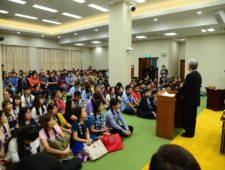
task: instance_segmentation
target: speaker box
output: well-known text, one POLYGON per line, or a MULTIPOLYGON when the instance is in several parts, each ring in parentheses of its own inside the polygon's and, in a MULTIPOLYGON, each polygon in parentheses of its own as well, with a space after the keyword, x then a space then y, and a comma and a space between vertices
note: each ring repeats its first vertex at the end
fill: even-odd
POLYGON ((218 24, 225 24, 225 13, 222 9, 221 11, 216 12, 214 15, 215 18, 218 24))
POLYGON ((0 41, 3 41, 4 39, 4 37, 0 37, 0 41))

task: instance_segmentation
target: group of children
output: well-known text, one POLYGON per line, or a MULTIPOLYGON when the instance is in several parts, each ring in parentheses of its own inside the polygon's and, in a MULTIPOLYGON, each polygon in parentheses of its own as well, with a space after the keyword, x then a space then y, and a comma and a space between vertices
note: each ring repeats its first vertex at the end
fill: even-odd
POLYGON ((124 90, 122 83, 117 83, 116 87, 111 87, 108 82, 108 75, 107 71, 86 70, 60 71, 45 72, 42 69, 39 75, 36 71, 29 73, 29 77, 23 70, 19 76, 14 70, 11 74, 7 75, 5 71, 3 74, 3 85, 4 89, 3 94, 2 111, 0 111, 0 159, 12 162, 18 162, 33 154, 40 152, 45 152, 61 160, 68 160, 83 150, 84 144, 88 145, 95 141, 105 133, 113 134, 117 133, 122 137, 128 137, 132 135, 133 127, 127 124, 122 113, 133 115, 137 115, 138 117, 154 119, 156 115, 157 100, 156 95, 159 90, 180 87, 179 81, 175 79, 168 84, 162 85, 165 82, 154 82, 146 77, 144 81, 133 80, 124 90))

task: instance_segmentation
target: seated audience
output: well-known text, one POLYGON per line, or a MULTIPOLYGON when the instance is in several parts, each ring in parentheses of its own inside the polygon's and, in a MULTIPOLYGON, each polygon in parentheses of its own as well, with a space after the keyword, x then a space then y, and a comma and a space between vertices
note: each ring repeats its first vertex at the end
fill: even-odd
POLYGON ((53 97, 52 104, 53 102, 56 107, 57 107, 58 113, 64 114, 65 112, 65 104, 62 98, 62 92, 61 94, 60 90, 55 90, 53 93, 53 97))
POLYGON ((34 128, 34 129, 38 129, 38 123, 33 119, 29 108, 28 107, 25 107, 21 108, 21 109, 18 116, 18 120, 19 128, 21 128, 25 126, 30 126, 34 128))
POLYGON ((156 117, 156 109, 154 105, 153 101, 151 97, 151 91, 150 89, 146 89, 144 93, 144 95, 141 100, 140 103, 140 104, 137 110, 137 116, 143 118, 155 119, 156 117))
POLYGON ((36 96, 34 100, 34 106, 31 111, 32 117, 32 119, 33 117, 35 121, 38 122, 40 116, 41 116, 47 113, 47 109, 45 105, 44 104, 44 97, 42 96, 36 96))
POLYGON ((104 132, 108 132, 109 130, 110 129, 105 126, 104 113, 103 114, 104 106, 102 103, 102 102, 95 102, 93 105, 93 114, 91 114, 88 116, 89 128, 91 136, 91 137, 93 140, 97 140, 104 132))
POLYGON ((103 101, 103 100, 102 96, 100 92, 96 90, 92 97, 92 99, 89 99, 87 102, 86 108, 86 112, 88 115, 92 113, 93 113, 93 104, 94 102, 103 101))
POLYGON ((137 103, 139 104, 141 100, 141 95, 139 90, 140 90, 138 85, 137 85, 133 87, 132 96, 137 103))
POLYGON ((137 110, 134 105, 135 103, 137 107, 139 104, 136 102, 131 94, 132 93, 132 89, 128 84, 125 89, 126 91, 123 93, 121 103, 121 111, 124 113, 131 115, 135 115, 137 111, 137 110))
POLYGON ((11 131, 10 133, 9 125, 4 114, 2 110, 0 110, 0 160, 4 159, 5 153, 6 152, 5 149, 9 140, 11 136, 11 131))
POLYGON ((14 108, 13 107, 10 101, 3 101, 2 104, 3 111, 7 119, 9 125, 10 133, 13 135, 17 134, 16 133, 16 131, 19 127, 18 122, 17 118, 18 120, 18 115, 16 111, 12 109, 14 108))
POLYGON ((15 95, 13 98, 13 110, 16 110, 17 111, 17 115, 22 107, 21 101, 21 97, 19 95, 15 95))
POLYGON ((64 116, 67 122, 72 125, 74 121, 78 120, 77 119, 76 115, 75 114, 75 104, 73 100, 71 99, 73 98, 69 99, 68 99, 66 103, 66 107, 65 114, 64 116))
POLYGON ((83 109, 80 107, 76 109, 76 115, 78 119, 75 121, 74 122, 72 126, 72 131, 73 143, 72 150, 74 155, 77 155, 79 151, 82 151, 84 146, 84 143, 88 145, 90 145, 92 142, 92 138, 91 140, 90 135, 88 127, 88 123, 86 119, 87 118, 87 114, 84 109, 83 109))
POLYGON ((5 159, 11 162, 18 162, 28 157, 32 154, 36 154, 37 153, 40 151, 40 143, 38 137, 38 131, 29 126, 27 126, 19 130, 17 135, 9 141, 9 143, 6 156, 5 159))
POLYGON ((28 107, 30 109, 34 108, 33 107, 34 98, 36 98, 31 94, 31 90, 29 86, 28 86, 24 88, 24 95, 21 96, 21 101, 22 107, 28 107))
POLYGON ((12 76, 8 79, 8 84, 9 88, 12 93, 12 96, 16 95, 17 92, 18 82, 19 79, 16 73, 17 72, 12 72, 12 76))
POLYGON ((12 102, 13 100, 10 96, 9 92, 6 90, 4 90, 3 93, 3 101, 8 101, 12 102))
POLYGON ((48 113, 50 113, 51 114, 53 119, 55 123, 55 125, 59 126, 63 132, 65 132, 69 134, 71 134, 71 127, 72 127, 65 119, 62 114, 57 112, 57 109, 55 105, 51 103, 51 104, 48 105, 48 113))
POLYGON ((133 128, 132 126, 128 126, 122 114, 119 109, 120 109, 120 103, 118 99, 116 99, 112 98, 110 101, 110 110, 107 112, 106 117, 106 127, 110 128, 111 129, 110 132, 113 133, 120 133, 118 134, 122 137, 126 137, 131 136, 132 132, 133 132, 133 128), (122 126, 121 124, 122 122, 122 126))
POLYGON ((201 170, 201 169, 197 161, 191 153, 184 148, 178 145, 172 144, 168 144, 161 146, 157 152, 152 156, 151 161, 149 165, 149 170, 201 170))
POLYGON ((76 107, 82 107, 83 103, 82 104, 81 93, 80 91, 75 91, 73 99, 74 102, 76 107))

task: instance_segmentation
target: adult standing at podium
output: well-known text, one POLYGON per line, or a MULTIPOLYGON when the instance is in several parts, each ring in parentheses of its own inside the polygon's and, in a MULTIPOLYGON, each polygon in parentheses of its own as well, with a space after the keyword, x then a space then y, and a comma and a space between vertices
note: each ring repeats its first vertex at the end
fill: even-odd
POLYGON ((182 134, 183 137, 190 137, 188 138, 194 137, 195 133, 195 129, 197 112, 197 108, 200 104, 200 89, 202 81, 202 79, 200 73, 197 71, 198 63, 196 59, 190 59, 189 63, 188 64, 188 69, 190 72, 186 77, 183 85, 176 95, 176 98, 181 98, 182 100, 182 120, 185 132, 185 133, 182 134))

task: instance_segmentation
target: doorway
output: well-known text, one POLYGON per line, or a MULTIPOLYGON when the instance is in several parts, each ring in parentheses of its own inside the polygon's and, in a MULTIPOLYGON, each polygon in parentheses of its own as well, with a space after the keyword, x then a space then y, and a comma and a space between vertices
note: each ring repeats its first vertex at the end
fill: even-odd
POLYGON ((149 76, 154 82, 154 80, 158 80, 158 68, 159 58, 157 57, 153 57, 151 58, 139 58, 139 79, 142 80, 145 78, 143 77, 149 76))
POLYGON ((131 79, 135 78, 134 77, 134 65, 131 65, 131 79))
POLYGON ((185 60, 180 60, 180 77, 182 81, 184 81, 185 75, 185 60))

